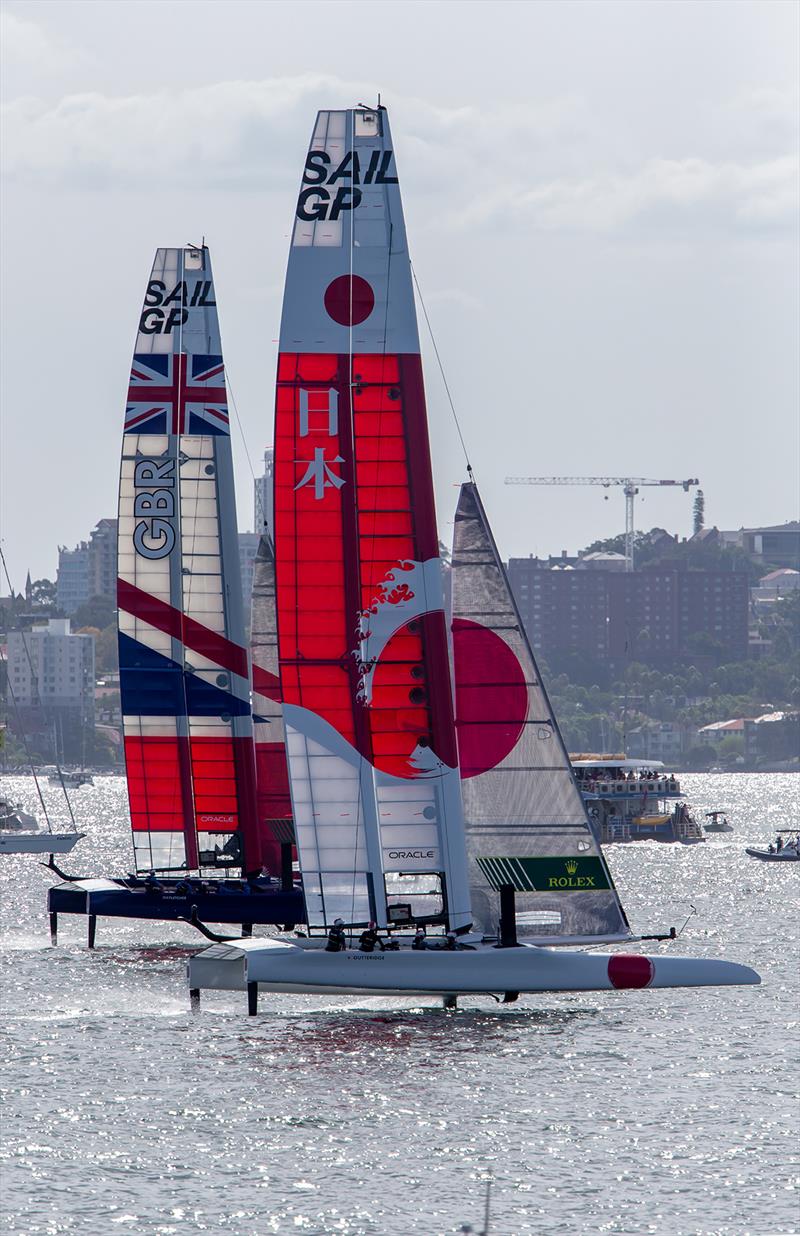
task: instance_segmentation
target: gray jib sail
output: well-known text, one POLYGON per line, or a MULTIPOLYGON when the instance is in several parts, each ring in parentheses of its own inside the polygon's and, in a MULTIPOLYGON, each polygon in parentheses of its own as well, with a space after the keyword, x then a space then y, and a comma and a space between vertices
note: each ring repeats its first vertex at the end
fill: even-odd
POLYGON ((493 935, 498 929, 500 886, 508 883, 516 889, 518 935, 552 941, 627 938, 631 932, 572 772, 567 753, 517 609, 475 485, 464 484, 456 513, 452 567, 453 635, 457 724, 473 912, 476 926, 493 935))

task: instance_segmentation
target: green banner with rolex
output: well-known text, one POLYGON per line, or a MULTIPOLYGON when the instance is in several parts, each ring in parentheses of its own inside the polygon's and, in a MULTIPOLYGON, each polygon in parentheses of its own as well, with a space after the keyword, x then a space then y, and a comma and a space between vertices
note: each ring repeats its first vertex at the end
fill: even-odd
POLYGON ((498 890, 504 885, 511 885, 517 892, 529 892, 606 890, 610 887, 605 869, 599 856, 583 856, 555 857, 479 857, 477 861, 490 886, 498 890))

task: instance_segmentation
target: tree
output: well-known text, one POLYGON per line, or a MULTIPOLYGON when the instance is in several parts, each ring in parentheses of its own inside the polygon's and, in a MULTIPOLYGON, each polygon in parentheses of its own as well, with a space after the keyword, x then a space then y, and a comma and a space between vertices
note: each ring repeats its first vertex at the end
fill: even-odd
POLYGON ((720 740, 718 747, 718 751, 721 761, 725 763, 733 763, 738 757, 743 755, 744 747, 744 740, 742 736, 737 734, 728 734, 720 740))
POLYGON ((82 627, 92 627, 103 630, 115 620, 115 603, 109 596, 97 595, 90 598, 77 609, 73 618, 73 628, 77 630, 82 627))
POLYGON ((701 532, 704 526, 705 521, 704 510, 704 494, 702 490, 698 488, 693 504, 693 531, 695 535, 701 532))
POLYGON ((36 609, 54 610, 56 606, 56 585, 50 579, 42 578, 33 582, 31 586, 31 600, 36 609))

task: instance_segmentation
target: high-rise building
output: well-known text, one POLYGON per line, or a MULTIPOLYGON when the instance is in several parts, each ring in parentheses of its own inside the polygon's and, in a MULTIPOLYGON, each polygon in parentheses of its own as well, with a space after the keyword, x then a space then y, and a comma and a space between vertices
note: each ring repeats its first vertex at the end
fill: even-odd
POLYGON ((64 546, 59 546, 59 557, 56 584, 56 600, 58 608, 71 617, 84 602, 88 600, 90 595, 89 558, 89 544, 83 540, 71 550, 64 546))
POLYGON ((20 709, 19 720, 40 753, 69 761, 83 761, 91 751, 94 720, 95 639, 92 633, 72 634, 69 619, 49 619, 46 624, 25 631, 15 630, 8 633, 8 674, 15 700, 20 709))
POLYGON ((274 479, 274 452, 272 448, 266 448, 264 452, 264 475, 254 479, 254 530, 260 534, 264 529, 265 523, 272 535, 273 523, 274 479))
POLYGON ((117 578, 117 520, 105 518, 100 520, 90 535, 89 548, 89 580, 90 596, 105 596, 116 600, 117 578))
POLYGON ((653 566, 630 572, 619 571, 614 563, 604 570, 595 561, 591 566, 549 565, 546 559, 510 559, 508 576, 533 647, 547 657, 548 653, 582 653, 601 661, 660 660, 717 649, 729 660, 745 659, 748 652, 748 576, 744 571, 685 570, 670 566, 653 566), (694 637, 707 636, 705 646, 694 637))
POLYGON ((244 532, 238 533, 239 555, 245 624, 249 627, 254 563, 260 537, 260 533, 244 532))

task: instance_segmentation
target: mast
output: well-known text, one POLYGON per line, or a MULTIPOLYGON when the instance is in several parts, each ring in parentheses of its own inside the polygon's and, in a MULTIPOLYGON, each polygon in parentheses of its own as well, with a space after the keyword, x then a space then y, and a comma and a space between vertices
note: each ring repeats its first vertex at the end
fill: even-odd
POLYGON ((119 501, 118 584, 120 673, 126 762, 136 869, 188 870, 258 866, 259 853, 248 658, 245 646, 233 478, 225 382, 214 286, 208 250, 204 247, 158 249, 146 291, 133 358, 124 427, 119 501))
POLYGON ((419 343, 400 193, 386 109, 320 112, 314 128, 297 203, 282 315, 275 423, 275 532, 280 670, 295 825, 309 924, 322 927, 339 916, 349 922, 387 921, 387 898, 410 877, 423 873, 439 881, 444 921, 458 929, 471 923, 441 575, 419 343))
POLYGON ((488 933, 497 932, 503 888, 516 890, 518 934, 552 942, 626 938, 631 932, 575 779, 567 752, 518 611, 475 484, 462 484, 456 515, 452 564, 453 632, 457 727, 461 765, 472 900, 477 925, 488 933))

